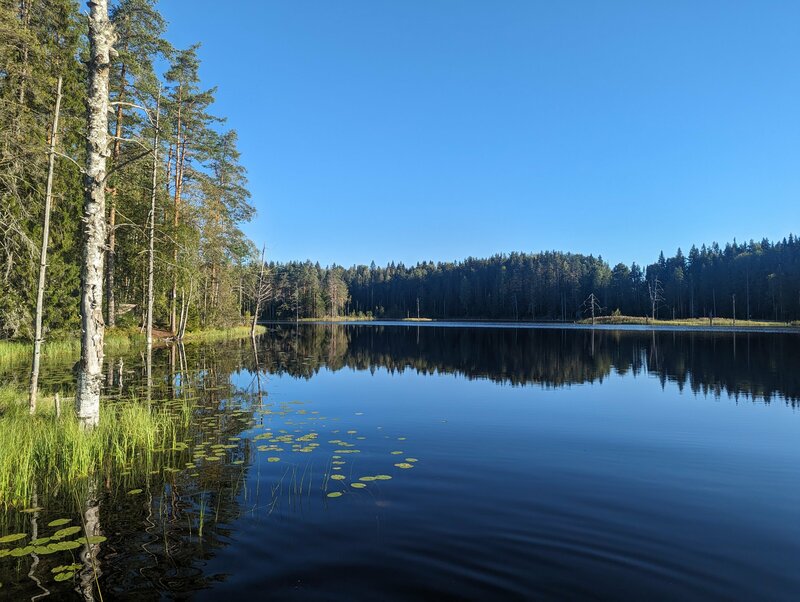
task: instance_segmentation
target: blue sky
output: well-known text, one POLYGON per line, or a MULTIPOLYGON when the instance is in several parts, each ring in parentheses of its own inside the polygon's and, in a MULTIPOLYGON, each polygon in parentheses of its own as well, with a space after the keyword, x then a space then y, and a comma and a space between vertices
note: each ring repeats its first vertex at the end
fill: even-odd
POLYGON ((221 2, 217 0, 162 0, 161 9, 170 23, 168 38, 179 47, 201 40, 202 77, 206 86, 218 86, 217 110, 237 132, 258 216, 244 231, 275 260, 312 259, 327 264, 458 259, 504 252, 550 249, 598 254, 613 262, 653 262, 662 248, 669 255, 694 243, 783 237, 797 231, 800 214, 800 2, 629 1, 299 0, 221 2))

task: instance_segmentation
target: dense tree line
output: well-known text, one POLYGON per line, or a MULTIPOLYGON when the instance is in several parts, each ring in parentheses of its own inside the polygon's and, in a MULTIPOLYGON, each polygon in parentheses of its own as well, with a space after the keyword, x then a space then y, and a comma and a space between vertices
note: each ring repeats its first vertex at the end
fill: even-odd
MULTIPOLYGON (((254 246, 242 233, 239 225, 253 216, 245 172, 240 163, 236 135, 214 111, 215 90, 204 87, 199 76, 200 64, 198 45, 176 50, 165 38, 166 25, 153 0, 120 0, 111 3, 107 13, 113 28, 113 45, 108 66, 108 106, 105 193, 103 280, 103 318, 107 326, 140 326, 144 323, 148 285, 148 235, 152 224, 154 237, 154 324, 177 332, 181 316, 191 327, 221 325, 240 320, 252 292, 253 272, 257 264, 254 246)), ((84 207, 87 152, 93 148, 87 141, 87 88, 93 67, 87 16, 75 0, 17 0, 0 3, 0 337, 32 337, 48 165, 58 78, 63 80, 59 124, 56 136, 43 323, 45 332, 75 332, 80 324, 82 241, 88 228, 84 207)))
POLYGON ((647 266, 618 264, 612 267, 600 257, 558 252, 514 253, 483 259, 470 258, 459 262, 423 262, 411 267, 399 264, 323 268, 310 262, 301 263, 271 264, 269 272, 275 296, 265 308, 265 317, 286 319, 349 315, 367 315, 390 318, 423 317, 434 318, 573 321, 587 316, 587 298, 594 293, 601 313, 662 318, 728 317, 790 321, 800 319, 800 240, 792 235, 775 243, 768 241, 692 247, 687 256, 679 249, 673 257, 660 256, 656 262, 647 266))
POLYGON ((696 394, 719 396, 724 394, 769 402, 781 398, 795 407, 800 399, 800 376, 793 368, 800 358, 793 336, 748 332, 719 332, 629 331, 592 329, 530 328, 509 326, 480 328, 439 328, 405 324, 368 326, 346 324, 304 325, 281 324, 273 326, 269 337, 262 337, 258 343, 261 364, 271 373, 310 378, 321 369, 375 370, 380 367, 394 373, 408 370, 423 374, 454 374, 516 386, 536 385, 551 388, 602 381, 614 374, 645 374, 657 376, 663 385, 674 382, 682 391, 684 386, 696 394))

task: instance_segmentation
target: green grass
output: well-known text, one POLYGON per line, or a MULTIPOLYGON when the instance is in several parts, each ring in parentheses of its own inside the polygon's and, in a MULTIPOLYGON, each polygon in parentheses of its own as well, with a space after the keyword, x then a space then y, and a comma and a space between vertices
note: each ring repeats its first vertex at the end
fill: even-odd
MULTIPOLYGON (((145 338, 138 330, 126 330, 110 329, 106 331, 105 344, 106 353, 116 354, 125 352, 144 344, 145 338)), ((73 337, 45 340, 42 347, 42 354, 44 359, 66 358, 78 357, 80 353, 80 339, 77 335, 73 337)), ((30 361, 32 357, 33 347, 32 341, 0 340, 0 364, 22 361, 30 361)))
MULTIPOLYGON (((325 316, 314 318, 301 318, 296 321, 303 322, 339 322, 362 321, 371 321, 375 319, 373 316, 362 314, 356 314, 358 315, 344 316, 325 316)), ((292 322, 296 320, 287 320, 286 321, 292 322)))
MULTIPOLYGON (((108 329, 106 333, 104 350, 106 355, 118 355, 144 347, 146 339, 137 327, 130 329, 108 329)), ((76 336, 67 338, 59 338, 45 341, 42 347, 43 360, 54 359, 78 359, 80 352, 80 338, 76 336)), ((30 341, 7 340, 0 340, 0 365, 6 365, 30 363, 32 358, 33 345, 30 341)), ((249 336, 250 332, 249 326, 239 326, 225 329, 212 329, 187 332, 185 341, 209 342, 238 339, 249 336)), ((256 334, 263 334, 267 329, 262 326, 256 326, 256 334)))
MULTIPOLYGON (((647 317, 627 316, 600 316, 595 319, 595 324, 630 325, 687 326, 702 326, 707 327, 712 326, 708 318, 700 318, 667 320, 659 319, 653 320, 647 317)), ((713 321, 713 327, 723 327, 762 328, 788 328, 800 326, 796 321, 792 323, 768 321, 738 320, 734 321, 730 318, 715 317, 713 321)), ((582 324, 591 324, 591 319, 586 319, 578 322, 582 324)))
MULTIPOLYGON (((231 340, 244 338, 250 336, 250 326, 237 326, 224 329, 211 329, 187 332, 184 337, 184 341, 189 342, 210 342, 231 340)), ((266 333, 266 327, 258 325, 255 330, 256 335, 266 333)))
POLYGON ((0 391, 0 505, 27 505, 36 489, 40 493, 58 488, 80 487, 82 481, 93 475, 129 473, 146 474, 151 470, 159 450, 173 447, 189 423, 191 408, 177 411, 135 400, 101 404, 100 425, 90 431, 85 431, 74 416, 71 399, 62 400, 62 416, 56 419, 52 397, 42 397, 35 417, 28 415, 26 393, 9 386, 1 386, 0 391))

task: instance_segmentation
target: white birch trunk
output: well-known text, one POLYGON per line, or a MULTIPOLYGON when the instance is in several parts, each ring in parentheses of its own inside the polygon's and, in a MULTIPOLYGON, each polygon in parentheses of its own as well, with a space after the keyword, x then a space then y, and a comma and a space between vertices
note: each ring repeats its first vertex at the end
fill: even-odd
POLYGON ((103 308, 104 260, 106 236, 105 201, 106 162, 109 155, 108 133, 109 81, 110 57, 114 40, 113 27, 108 18, 108 0, 93 0, 88 3, 90 8, 89 23, 90 57, 89 62, 87 150, 84 209, 84 242, 81 271, 81 357, 76 400, 76 410, 79 419, 84 426, 90 428, 98 423, 101 391, 104 336, 103 308))
POLYGON ((62 78, 58 77, 56 100, 50 140, 48 173, 47 177, 43 225, 43 230, 36 308, 35 312, 34 339, 34 346, 30 387, 29 394, 29 405, 30 413, 34 414, 36 410, 38 391, 38 382, 40 367, 42 337, 43 301, 46 278, 47 255, 49 240, 49 228, 52 198, 53 180, 59 116, 62 96, 62 78))

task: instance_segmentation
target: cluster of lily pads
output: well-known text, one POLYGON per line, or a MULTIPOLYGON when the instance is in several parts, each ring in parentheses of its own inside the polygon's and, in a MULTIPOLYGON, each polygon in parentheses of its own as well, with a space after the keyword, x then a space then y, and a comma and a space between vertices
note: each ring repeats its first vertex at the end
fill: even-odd
MULTIPOLYGON (((48 555, 77 549, 85 545, 93 545, 107 541, 105 536, 82 536, 75 539, 69 539, 82 532, 81 526, 64 526, 70 523, 71 519, 57 519, 48 523, 48 527, 56 528, 61 527, 49 536, 32 539, 23 545, 19 544, 30 536, 26 533, 14 533, 0 537, 0 544, 17 544, 16 547, 0 547, 0 558, 9 557, 21 557, 31 555, 48 555)), ((68 570, 66 569, 53 572, 60 575, 68 570)), ((72 576, 62 577, 56 580, 65 580, 72 576)))
MULTIPOLYGON (((324 453, 323 448, 329 454, 321 485, 321 494, 328 499, 340 498, 348 493, 366 489, 373 483, 392 480, 393 476, 384 472, 357 475, 355 461, 362 451, 358 446, 368 438, 354 428, 329 428, 340 419, 323 416, 318 412, 299 407, 303 402, 268 403, 255 408, 231 403, 213 416, 193 416, 192 425, 198 428, 192 434, 188 431, 171 444, 152 450, 159 453, 161 460, 149 466, 149 474, 180 475, 189 479, 200 476, 202 471, 211 470, 216 466, 243 464, 247 447, 265 455, 267 463, 299 463, 300 454, 324 453), (348 466, 351 475, 343 474, 348 466)), ((71 525, 72 520, 64 518, 51 521, 47 526, 55 530, 51 535, 24 541, 31 536, 25 533, 14 533, 0 537, 0 558, 56 554, 104 542, 105 536, 83 536, 81 527, 71 525)), ((414 468, 419 459, 408 456, 401 448, 387 452, 387 465, 404 471, 414 468)), ((144 486, 137 476, 137 471, 132 467, 121 474, 129 486, 122 490, 131 496, 142 494, 144 486)), ((55 581, 68 581, 83 565, 63 564, 52 568, 55 581)), ((382 438, 402 442, 406 437, 394 437, 384 434, 382 438)), ((42 508, 30 508, 29 512, 37 512, 42 508)))
MULTIPOLYGON (((253 441, 258 443, 257 450, 268 454, 267 462, 279 462, 286 453, 313 453, 324 445, 319 440, 328 423, 339 419, 322 416, 318 412, 301 409, 293 410, 292 406, 303 402, 295 401, 276 406, 269 404, 257 411, 269 422, 273 421, 276 423, 263 426, 263 430, 252 437, 253 441), (310 426, 310 421, 316 421, 315 427, 310 426)), ((340 490, 331 491, 332 486, 338 484, 345 485, 349 479, 349 490, 365 489, 371 482, 392 480, 392 476, 388 474, 365 475, 353 477, 342 474, 343 469, 348 465, 347 458, 360 453, 359 443, 368 439, 356 429, 337 428, 327 431, 336 438, 327 439, 327 444, 332 447, 329 465, 324 475, 322 489, 327 498, 341 498, 348 490, 347 486, 340 490)), ((403 462, 395 462, 394 467, 404 470, 413 468, 418 459, 413 457, 405 457, 403 462)), ((394 450, 389 455, 405 455, 402 450, 394 450)), ((406 437, 396 437, 396 441, 405 441, 406 437)), ((356 412, 359 417, 364 412, 356 412)), ((383 437, 389 439, 388 434, 383 437)))

